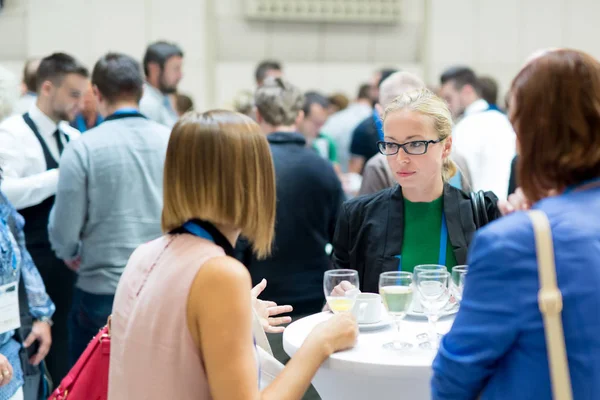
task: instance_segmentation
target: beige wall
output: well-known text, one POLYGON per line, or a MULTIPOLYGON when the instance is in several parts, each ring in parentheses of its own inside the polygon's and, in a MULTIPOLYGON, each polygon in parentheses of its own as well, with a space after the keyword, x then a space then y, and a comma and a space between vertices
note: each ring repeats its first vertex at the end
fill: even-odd
POLYGON ((436 82, 441 71, 449 65, 457 63, 471 65, 479 74, 490 74, 499 80, 503 90, 507 89, 511 81, 527 57, 536 50, 548 47, 571 47, 584 50, 600 58, 600 25, 597 20, 600 15, 600 1, 595 0, 432 0, 429 9, 428 28, 429 44, 425 61, 427 73, 427 79, 431 82, 436 82))
POLYGON ((527 55, 538 48, 550 46, 568 46, 580 48, 600 57, 600 25, 596 22, 600 11, 600 0, 403 0, 401 22, 389 26, 309 23, 250 22, 243 18, 243 0, 8 0, 0 16, 0 63, 19 73, 26 57, 44 55, 56 50, 64 50, 76 55, 91 67, 99 56, 109 50, 122 51, 141 58, 147 42, 164 38, 178 42, 186 52, 185 77, 180 89, 193 95, 200 109, 227 104, 239 89, 254 89, 252 73, 255 65, 260 59, 273 58, 284 60, 287 77, 307 90, 341 91, 353 96, 358 85, 369 79, 375 68, 395 65, 424 75, 429 82, 435 84, 441 71, 447 66, 458 63, 471 65, 479 72, 496 76, 505 89, 527 55))

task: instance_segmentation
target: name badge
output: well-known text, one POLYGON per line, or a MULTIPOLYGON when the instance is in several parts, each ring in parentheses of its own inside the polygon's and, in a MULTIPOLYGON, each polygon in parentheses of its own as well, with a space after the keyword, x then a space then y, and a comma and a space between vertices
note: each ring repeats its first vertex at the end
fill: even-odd
POLYGON ((18 299, 18 282, 15 282, 0 286, 0 333, 5 333, 19 328, 20 326, 19 297, 18 299))

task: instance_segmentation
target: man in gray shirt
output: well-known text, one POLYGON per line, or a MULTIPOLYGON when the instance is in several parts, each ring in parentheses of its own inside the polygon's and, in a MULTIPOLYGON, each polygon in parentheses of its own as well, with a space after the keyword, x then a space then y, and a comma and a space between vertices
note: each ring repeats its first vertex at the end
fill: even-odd
POLYGON ((69 355, 71 363, 75 362, 92 338, 105 323, 112 310, 112 303, 119 279, 130 256, 136 247, 161 235, 160 219, 162 207, 163 166, 169 137, 169 129, 148 119, 138 111, 144 81, 139 63, 129 56, 110 52, 96 63, 92 76, 92 82, 101 114, 106 117, 102 124, 90 130, 78 140, 71 142, 62 155, 61 169, 55 203, 50 216, 49 229, 50 242, 58 258, 64 259, 69 267, 79 271, 69 321, 69 355))

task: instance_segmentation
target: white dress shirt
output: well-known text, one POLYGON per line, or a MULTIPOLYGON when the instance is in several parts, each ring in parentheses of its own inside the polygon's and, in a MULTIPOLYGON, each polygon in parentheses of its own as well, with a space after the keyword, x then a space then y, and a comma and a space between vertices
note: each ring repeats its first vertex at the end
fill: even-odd
POLYGON ((147 83, 144 86, 143 95, 140 102, 140 112, 149 119, 171 128, 172 128, 179 118, 176 112, 171 105, 170 100, 167 95, 163 94, 160 90, 147 83))
MULTIPOLYGON (((21 115, 14 115, 0 123, 0 165, 3 171, 1 187, 3 192, 13 205, 18 210, 39 204, 56 193, 58 181, 58 169, 47 170, 47 166, 42 147, 35 135, 26 123, 21 115)), ((64 134, 74 141, 81 133, 63 121, 58 125, 41 111, 34 104, 29 110, 29 114, 53 157, 58 161, 60 157, 57 143, 54 134, 58 126, 64 135, 60 134, 63 145, 67 144, 64 134)))
POLYGON ((471 177, 473 190, 493 191, 500 199, 507 199, 511 163, 516 151, 516 136, 507 117, 500 112, 493 110, 488 110, 489 104, 484 100, 480 99, 473 103, 465 110, 464 117, 455 127, 453 134, 453 149, 465 158, 471 177))

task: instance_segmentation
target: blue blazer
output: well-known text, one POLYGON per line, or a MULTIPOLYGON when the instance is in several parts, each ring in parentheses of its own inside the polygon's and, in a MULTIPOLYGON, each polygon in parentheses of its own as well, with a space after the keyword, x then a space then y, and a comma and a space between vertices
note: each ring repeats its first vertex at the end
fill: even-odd
MULTIPOLYGON (((537 296, 539 285, 533 228, 526 214, 519 212, 500 219, 483 228, 476 236, 468 257, 469 271, 466 281, 462 305, 451 330, 443 339, 437 356, 433 364, 432 399, 475 400, 480 393, 482 400, 551 400, 551 390, 542 317, 538 307, 537 296)), ((545 211, 551 222, 555 252, 558 284, 563 296, 563 320, 567 353, 573 389, 574 399, 583 400, 600 399, 600 187, 548 198, 537 203, 534 208, 545 211)))

